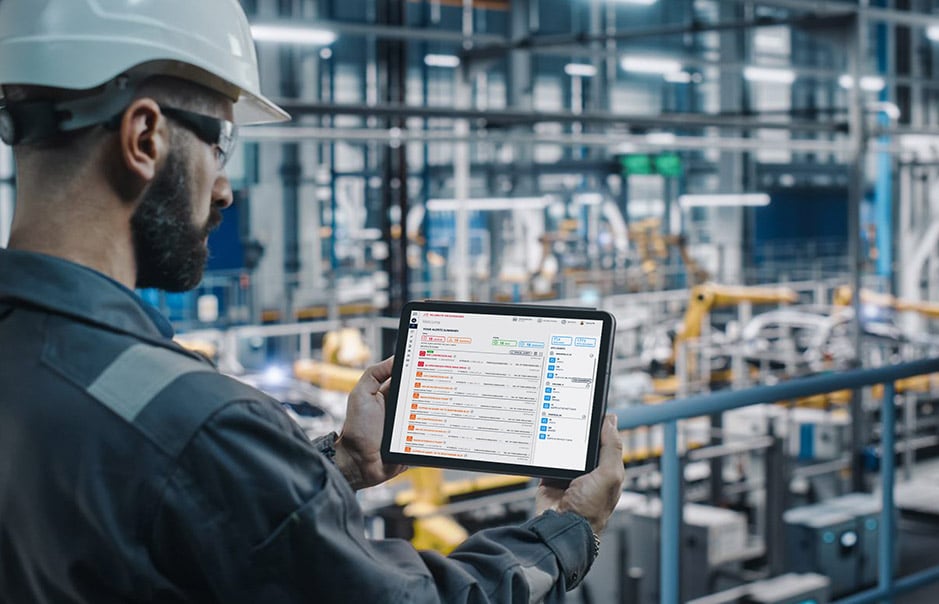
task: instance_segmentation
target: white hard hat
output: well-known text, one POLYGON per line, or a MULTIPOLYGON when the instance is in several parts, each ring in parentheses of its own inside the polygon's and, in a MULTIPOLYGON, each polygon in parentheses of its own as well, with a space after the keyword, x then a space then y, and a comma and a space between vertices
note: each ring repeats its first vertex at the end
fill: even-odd
POLYGON ((147 75, 168 75, 192 81, 221 92, 236 102, 234 106, 235 123, 241 125, 283 121, 290 119, 288 114, 261 94, 256 53, 247 19, 237 0, 0 0, 0 85, 29 85, 80 90, 95 88, 129 72, 147 75))

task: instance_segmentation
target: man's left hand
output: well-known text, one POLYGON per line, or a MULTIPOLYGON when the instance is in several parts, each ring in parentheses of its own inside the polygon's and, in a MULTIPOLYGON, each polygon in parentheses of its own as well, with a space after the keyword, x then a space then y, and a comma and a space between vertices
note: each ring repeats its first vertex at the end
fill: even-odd
POLYGON ((395 476, 405 470, 407 466, 383 463, 380 453, 380 447, 385 417, 385 396, 389 390, 393 361, 393 356, 368 368, 350 393, 347 404, 347 415, 342 431, 335 444, 336 453, 334 461, 353 489, 361 489, 379 484, 395 476))

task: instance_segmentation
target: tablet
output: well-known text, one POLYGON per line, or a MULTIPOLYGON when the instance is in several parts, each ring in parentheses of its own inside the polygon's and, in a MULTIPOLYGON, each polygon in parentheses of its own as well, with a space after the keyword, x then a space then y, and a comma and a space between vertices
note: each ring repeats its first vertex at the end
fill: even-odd
POLYGON ((402 312, 390 387, 388 392, 381 452, 385 462, 562 479, 571 479, 596 467, 608 385, 615 320, 610 313, 585 308, 425 301, 407 303, 402 312))

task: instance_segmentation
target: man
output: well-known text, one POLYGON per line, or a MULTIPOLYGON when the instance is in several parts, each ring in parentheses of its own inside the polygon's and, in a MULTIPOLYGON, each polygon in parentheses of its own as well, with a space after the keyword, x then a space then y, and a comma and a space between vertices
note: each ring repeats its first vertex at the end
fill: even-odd
POLYGON ((269 397, 225 375, 173 343, 168 323, 133 294, 134 286, 183 291, 199 283, 207 254, 207 238, 233 197, 223 168, 234 140, 234 125, 283 120, 288 116, 260 94, 255 53, 246 19, 236 0, 1 0, 0 5, 0 82, 4 97, 0 133, 15 151, 19 195, 8 250, 0 250, 0 601, 13 603, 208 602, 461 602, 558 600, 582 579, 596 555, 595 541, 619 496, 623 478, 621 447, 612 421, 605 422, 599 468, 562 488, 541 486, 536 500, 542 514, 521 526, 481 531, 448 557, 414 550, 406 541, 366 541, 354 490, 380 483, 403 469, 383 464, 378 451, 390 360, 369 368, 349 398, 342 436, 329 435, 312 444, 269 397))

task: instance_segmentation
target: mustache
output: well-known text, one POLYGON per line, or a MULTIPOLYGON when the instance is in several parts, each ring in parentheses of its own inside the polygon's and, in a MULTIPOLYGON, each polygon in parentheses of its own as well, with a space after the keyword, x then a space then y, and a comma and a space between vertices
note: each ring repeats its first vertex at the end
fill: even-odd
POLYGON ((221 211, 213 206, 210 211, 210 215, 203 229, 203 235, 208 236, 210 232, 214 231, 221 224, 223 217, 221 211))

